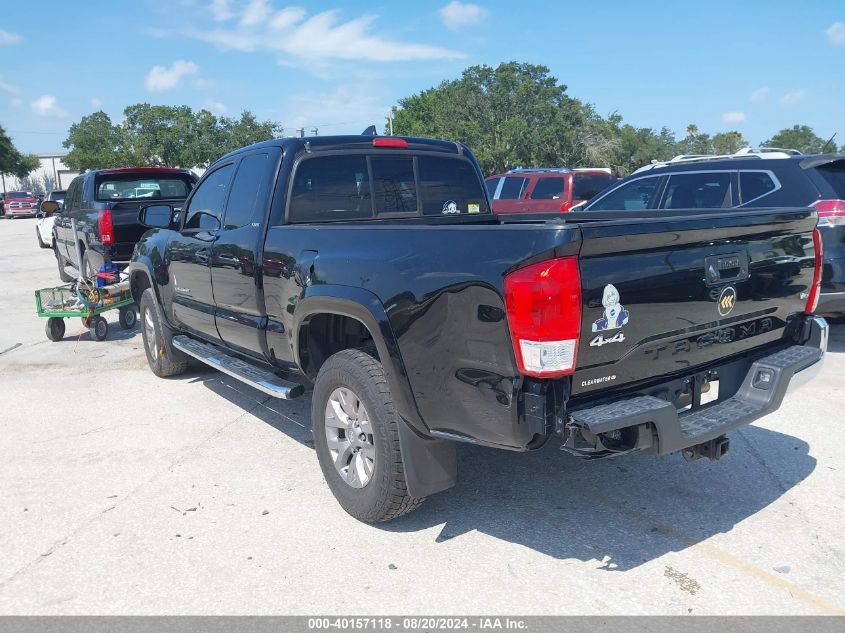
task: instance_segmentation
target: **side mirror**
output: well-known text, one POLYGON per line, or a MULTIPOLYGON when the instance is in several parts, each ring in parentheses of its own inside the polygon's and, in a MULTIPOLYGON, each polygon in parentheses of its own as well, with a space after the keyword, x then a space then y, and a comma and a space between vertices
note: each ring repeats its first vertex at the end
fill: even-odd
POLYGON ((161 204, 144 206, 140 209, 139 216, 139 222, 143 225, 152 228, 170 228, 173 224, 174 210, 171 205, 161 204))
POLYGON ((43 201, 40 206, 40 213, 44 216, 48 217, 60 210, 57 202, 53 201, 43 201))
POLYGON ((198 230, 194 236, 197 239, 204 241, 215 241, 218 232, 222 226, 219 218, 214 214, 202 211, 193 214, 190 219, 190 226, 186 225, 183 229, 190 230, 198 230))

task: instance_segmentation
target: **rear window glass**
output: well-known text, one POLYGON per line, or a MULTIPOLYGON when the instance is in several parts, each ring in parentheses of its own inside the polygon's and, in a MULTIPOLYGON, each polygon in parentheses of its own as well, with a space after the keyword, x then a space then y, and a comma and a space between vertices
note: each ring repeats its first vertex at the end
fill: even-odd
POLYGON ((659 182, 659 177, 649 177, 635 180, 622 184, 616 189, 612 191, 589 206, 586 210, 597 211, 645 210, 650 207, 659 182))
POLYGON ((412 157, 403 158, 373 157, 371 161, 376 212, 380 215, 400 213, 405 214, 417 214, 418 209, 417 202, 416 184, 413 161, 412 157))
POLYGON ((610 175, 596 174, 576 174, 573 177, 573 189, 572 196, 573 200, 589 200, 609 186, 613 180, 610 175))
POLYGON ((112 201, 117 200, 186 198, 191 190, 191 184, 187 178, 175 177, 159 177, 152 174, 144 177, 131 176, 127 177, 117 177, 107 176, 99 178, 96 185, 96 199, 102 201, 112 201))
POLYGON ((448 215, 489 213, 486 198, 477 173, 471 163, 467 160, 425 156, 419 156, 418 163, 422 207, 424 215, 448 215))
POLYGON ((535 185, 530 195, 531 199, 558 199, 562 197, 565 187, 565 182, 564 178, 558 177, 545 177, 539 179, 535 185))
POLYGON ((529 179, 526 178, 518 177, 506 177, 503 184, 499 195, 497 199, 518 199, 521 197, 529 179))
POLYGON ((768 173, 762 172, 750 172, 742 171, 740 174, 740 188, 741 202, 744 204, 759 198, 774 190, 776 186, 772 178, 768 173))
POLYGON ((675 174, 670 176, 661 208, 666 209, 685 209, 720 208, 731 205, 730 186, 731 173, 727 172, 716 172, 714 173, 675 174))
POLYGON ((56 201, 63 201, 65 197, 65 191, 60 191, 62 192, 52 192, 48 195, 49 200, 56 201))
POLYGON ((289 212, 290 220, 295 222, 345 220, 352 220, 372 217, 372 206, 367 161, 364 155, 341 155, 312 158, 302 161, 297 168, 292 188, 289 212))
POLYGON ((824 165, 816 168, 818 173, 823 177, 832 188, 839 199, 845 199, 845 160, 841 160, 836 162, 824 165))

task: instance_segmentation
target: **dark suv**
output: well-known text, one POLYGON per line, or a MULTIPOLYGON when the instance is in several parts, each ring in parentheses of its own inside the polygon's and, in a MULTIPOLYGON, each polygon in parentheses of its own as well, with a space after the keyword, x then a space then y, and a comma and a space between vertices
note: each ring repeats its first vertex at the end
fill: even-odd
POLYGON ((824 265, 818 314, 845 315, 845 154, 803 155, 795 151, 770 148, 754 149, 747 148, 733 155, 721 156, 680 156, 666 162, 656 162, 642 168, 575 211, 609 211, 643 209, 740 208, 813 206, 817 211, 824 252, 824 265))

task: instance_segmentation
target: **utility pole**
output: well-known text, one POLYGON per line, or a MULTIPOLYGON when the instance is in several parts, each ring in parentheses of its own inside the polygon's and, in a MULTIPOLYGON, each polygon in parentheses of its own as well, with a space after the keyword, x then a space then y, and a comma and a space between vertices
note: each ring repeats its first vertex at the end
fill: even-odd
POLYGON ((386 118, 388 122, 389 134, 391 137, 394 133, 393 128, 393 119, 397 111, 397 106, 392 106, 388 115, 386 118))
POLYGON ((304 127, 302 128, 298 128, 300 129, 296 130, 299 134, 300 139, 305 137, 305 131, 304 127))
POLYGON ((311 129, 311 131, 313 136, 318 136, 318 128, 315 127, 311 129))

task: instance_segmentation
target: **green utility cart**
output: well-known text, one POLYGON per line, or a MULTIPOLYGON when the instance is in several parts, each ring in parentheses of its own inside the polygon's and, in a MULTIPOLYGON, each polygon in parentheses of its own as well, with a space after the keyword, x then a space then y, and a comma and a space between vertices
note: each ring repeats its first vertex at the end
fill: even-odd
POLYGON ((81 318, 84 326, 88 328, 93 339, 100 341, 105 340, 108 335, 108 323, 102 314, 111 310, 119 310, 119 323, 123 329, 132 329, 138 320, 128 281, 100 287, 93 284, 75 282, 74 284, 35 290, 35 297, 37 315, 48 319, 45 329, 48 338, 54 342, 63 339, 65 332, 64 318, 81 318))

